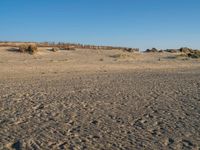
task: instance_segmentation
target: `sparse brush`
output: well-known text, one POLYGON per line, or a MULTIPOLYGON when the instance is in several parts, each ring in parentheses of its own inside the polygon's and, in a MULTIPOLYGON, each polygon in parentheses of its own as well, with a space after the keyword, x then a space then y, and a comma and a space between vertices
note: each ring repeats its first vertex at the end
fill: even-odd
POLYGON ((187 53, 192 53, 193 51, 191 48, 183 47, 181 49, 180 47, 180 52, 187 53))
POLYGON ((124 51, 131 52, 139 52, 139 48, 125 48, 124 51))
POLYGON ((196 50, 193 51, 189 53, 183 53, 179 55, 176 56, 176 58, 182 57, 193 58, 200 58, 200 51, 194 51, 196 50))

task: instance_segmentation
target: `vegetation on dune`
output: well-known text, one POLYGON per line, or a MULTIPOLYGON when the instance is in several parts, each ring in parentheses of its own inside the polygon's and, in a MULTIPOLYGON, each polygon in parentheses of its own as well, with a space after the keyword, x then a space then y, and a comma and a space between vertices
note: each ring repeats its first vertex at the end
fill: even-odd
POLYGON ((187 57, 194 58, 200 58, 200 51, 196 50, 194 50, 193 52, 186 54, 189 56, 187 57))
POLYGON ((190 48, 184 47, 183 47, 179 49, 173 49, 159 50, 155 48, 149 49, 148 49, 144 52, 154 52, 152 53, 159 52, 165 52, 174 53, 178 53, 180 54, 175 57, 177 58, 181 57, 194 58, 200 58, 200 52, 199 50, 195 50, 190 48))
POLYGON ((160 51, 155 48, 151 48, 153 49, 148 49, 144 52, 158 52, 160 51))
POLYGON ((55 44, 55 42, 53 45, 50 43, 48 43, 49 45, 56 46, 60 48, 62 50, 68 50, 83 49, 87 49, 102 50, 123 50, 129 52, 139 52, 139 49, 137 48, 120 47, 112 46, 106 46, 90 45, 78 44, 62 43, 58 42, 60 43, 55 44))
POLYGON ((200 58, 200 51, 198 50, 194 50, 190 48, 184 47, 182 48, 180 48, 180 52, 184 53, 181 55, 185 55, 185 57, 194 58, 200 58))
POLYGON ((163 51, 171 53, 175 53, 179 52, 179 49, 167 49, 163 51))
POLYGON ((124 48, 124 51, 131 52, 139 52, 139 48, 124 48))
MULTIPOLYGON (((132 52, 139 52, 139 49, 137 48, 119 47, 109 46, 105 46, 87 45, 81 44, 63 43, 59 42, 59 43, 50 42, 36 43, 35 44, 28 42, 24 42, 19 46, 17 45, 21 42, 18 42, 17 44, 14 42, 0 42, 1 46, 19 47, 19 51, 23 53, 28 53, 33 54, 37 52, 38 50, 37 46, 38 47, 52 47, 51 51, 55 52, 59 50, 69 50, 84 49, 103 50, 121 50, 125 52, 131 53, 132 52)), ((181 55, 177 55, 177 59, 179 57, 196 58, 200 58, 200 51, 185 47, 181 47, 180 49, 169 49, 161 50, 156 48, 148 49, 144 52, 157 53, 161 53, 163 52, 176 53, 181 55)), ((118 58, 129 57, 127 56, 113 56, 118 58)))
POLYGON ((200 51, 198 50, 186 49, 182 49, 181 52, 181 54, 176 56, 176 58, 182 57, 191 58, 195 59, 200 58, 200 51))
POLYGON ((0 41, 1 46, 18 47, 18 45, 20 43, 22 43, 22 45, 30 45, 30 43, 34 43, 38 46, 36 47, 54 47, 52 48, 56 47, 60 49, 61 50, 69 50, 82 49, 86 49, 103 50, 121 50, 129 52, 139 52, 139 48, 120 47, 116 46, 105 46, 91 45, 85 44, 73 43, 57 42, 59 43, 51 42, 43 42, 37 43, 33 42, 14 42, 0 41), (17 44, 15 43, 19 43, 17 44))
POLYGON ((179 49, 180 52, 185 53, 193 53, 194 50, 190 48, 184 47, 183 47, 179 49))

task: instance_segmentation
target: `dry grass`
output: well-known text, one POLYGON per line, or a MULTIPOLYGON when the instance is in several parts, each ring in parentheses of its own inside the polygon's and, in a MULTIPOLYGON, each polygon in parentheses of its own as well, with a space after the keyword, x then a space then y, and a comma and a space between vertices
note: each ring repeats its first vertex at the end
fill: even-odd
POLYGON ((25 44, 23 44, 19 46, 19 51, 23 53, 35 54, 38 50, 37 45, 35 44, 29 44, 31 45, 25 44))

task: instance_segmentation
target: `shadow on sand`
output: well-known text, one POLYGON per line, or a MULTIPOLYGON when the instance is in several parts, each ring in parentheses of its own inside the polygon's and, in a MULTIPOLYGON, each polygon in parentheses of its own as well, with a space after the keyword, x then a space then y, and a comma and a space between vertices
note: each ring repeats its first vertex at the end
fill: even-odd
POLYGON ((166 56, 168 57, 164 57, 164 59, 172 60, 178 58, 175 56, 166 56))
POLYGON ((6 50, 10 52, 20 53, 19 49, 17 48, 10 48, 6 50))

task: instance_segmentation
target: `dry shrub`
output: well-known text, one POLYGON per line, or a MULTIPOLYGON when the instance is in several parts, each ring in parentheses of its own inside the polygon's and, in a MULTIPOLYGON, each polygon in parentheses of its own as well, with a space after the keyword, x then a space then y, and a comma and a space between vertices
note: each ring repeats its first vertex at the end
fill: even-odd
POLYGON ((193 51, 191 48, 183 47, 181 49, 180 47, 180 52, 187 53, 192 53, 193 51))
POLYGON ((30 46, 29 44, 28 51, 31 55, 32 54, 36 53, 38 50, 37 45, 35 44, 31 44, 30 46))
POLYGON ((191 58, 195 59, 200 58, 200 51, 196 50, 194 50, 188 53, 183 52, 182 54, 176 56, 176 58, 182 57, 191 58))
POLYGON ((194 50, 194 51, 188 54, 187 53, 188 57, 193 58, 200 58, 200 51, 196 50, 194 50))
POLYGON ((131 52, 139 52, 139 48, 125 48, 124 51, 131 52))
POLYGON ((37 45, 36 44, 26 45, 28 44, 24 44, 19 46, 19 50, 20 52, 25 53, 25 52, 28 53, 33 54, 37 52, 38 50, 37 45))
POLYGON ((159 50, 155 48, 151 48, 153 49, 148 49, 144 52, 159 52, 159 50))

